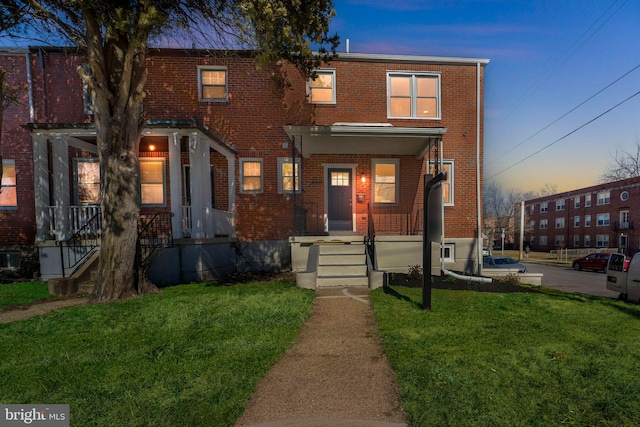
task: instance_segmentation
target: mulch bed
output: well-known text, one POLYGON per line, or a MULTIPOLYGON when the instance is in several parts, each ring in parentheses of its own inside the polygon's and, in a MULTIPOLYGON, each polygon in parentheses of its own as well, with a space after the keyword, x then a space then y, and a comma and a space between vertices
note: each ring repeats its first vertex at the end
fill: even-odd
MULTIPOLYGON (((471 290, 481 292, 490 292, 511 293, 516 292, 535 293, 539 293, 539 290, 531 287, 517 285, 493 279, 490 283, 483 283, 464 280, 455 278, 452 276, 432 276, 432 280, 431 284, 433 289, 462 290, 471 290)), ((388 273, 388 282, 389 286, 422 287, 423 283, 422 277, 410 277, 409 275, 400 273, 388 273)))

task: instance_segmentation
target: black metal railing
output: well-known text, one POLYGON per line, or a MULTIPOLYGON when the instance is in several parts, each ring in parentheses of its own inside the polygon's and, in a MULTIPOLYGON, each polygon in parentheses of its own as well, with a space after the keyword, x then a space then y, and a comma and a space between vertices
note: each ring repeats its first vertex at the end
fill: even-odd
POLYGON ((368 215, 367 219, 368 221, 367 228, 368 232, 365 241, 368 256, 372 267, 375 271, 377 268, 376 258, 375 251, 375 223, 373 219, 372 210, 372 206, 370 202, 368 205, 368 215))
POLYGON ((368 220, 376 235, 421 235, 423 231, 423 221, 424 215, 422 203, 405 203, 403 204, 391 205, 369 204, 369 216, 368 220))
POLYGON ((298 206, 295 207, 294 228, 294 236, 315 235, 322 235, 326 234, 324 230, 324 223, 323 214, 320 212, 318 203, 305 203, 302 207, 298 206))
POLYGON ((62 276, 66 277, 67 274, 72 275, 87 258, 100 246, 102 230, 102 221, 100 213, 96 213, 71 237, 65 241, 61 241, 57 242, 60 248, 60 252, 62 263, 62 276))
POLYGON ((157 249, 164 247, 173 247, 173 239, 171 218, 173 217, 173 213, 168 211, 161 211, 148 216, 141 216, 138 222, 138 229, 141 252, 142 265, 145 270, 148 267, 152 256, 157 249))

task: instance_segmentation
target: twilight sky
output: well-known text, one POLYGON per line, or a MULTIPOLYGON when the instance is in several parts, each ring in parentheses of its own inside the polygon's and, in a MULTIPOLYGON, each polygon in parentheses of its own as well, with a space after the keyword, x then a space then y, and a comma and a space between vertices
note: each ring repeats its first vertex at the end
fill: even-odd
POLYGON ((346 38, 350 40, 350 51, 361 53, 402 54, 486 58, 491 60, 486 70, 485 91, 485 184, 497 181, 505 190, 512 189, 539 191, 547 184, 555 184, 560 192, 596 184, 617 150, 635 151, 636 141, 640 142, 640 0, 440 0, 334 0, 337 15, 330 28, 341 36, 342 44, 338 51, 344 51, 346 38))

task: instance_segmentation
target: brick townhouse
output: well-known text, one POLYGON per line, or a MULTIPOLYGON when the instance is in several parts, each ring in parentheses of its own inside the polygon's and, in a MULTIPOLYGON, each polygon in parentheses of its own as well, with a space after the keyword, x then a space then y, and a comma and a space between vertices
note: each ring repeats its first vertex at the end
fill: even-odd
POLYGON ((526 201, 525 205, 524 244, 530 244, 533 249, 544 251, 562 248, 610 248, 619 250, 631 255, 640 250, 640 238, 633 227, 640 223, 640 176, 623 180, 569 191, 526 201))
MULTIPOLYGON (((142 209, 141 230, 144 242, 156 242, 148 273, 155 282, 173 283, 206 279, 240 269, 305 271, 313 246, 324 241, 369 245, 369 269, 400 271, 420 262, 424 173, 446 171, 448 179, 437 187, 442 263, 452 270, 478 272, 482 151, 484 59, 342 53, 335 60, 317 70, 317 78, 308 81, 286 62, 259 70, 251 52, 220 52, 205 50, 150 49, 144 115, 146 122, 140 147, 142 209)), ((42 278, 73 274, 71 259, 88 250, 74 246, 90 237, 99 248, 100 226, 100 176, 90 101, 76 68, 84 65, 83 53, 72 49, 34 47, 22 50, 4 49, 0 57, 0 66, 11 71, 9 84, 22 89, 20 105, 6 109, 2 139, 5 173, 0 208, 0 267, 17 268, 26 262, 21 249, 36 246, 42 278)))

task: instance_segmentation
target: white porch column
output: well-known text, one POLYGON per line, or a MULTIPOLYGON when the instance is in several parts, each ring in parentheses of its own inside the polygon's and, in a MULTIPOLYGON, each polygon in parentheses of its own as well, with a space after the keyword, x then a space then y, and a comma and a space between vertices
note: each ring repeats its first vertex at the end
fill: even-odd
POLYGON ((171 220, 173 237, 179 239, 183 238, 182 221, 182 196, 181 173, 180 136, 179 132, 174 132, 168 135, 168 141, 170 185, 171 211, 173 215, 171 220))
POLYGON ((191 195, 192 223, 192 238, 200 238, 213 237, 211 203, 211 192, 210 161, 209 146, 204 140, 200 138, 197 132, 192 132, 189 136, 189 143, 191 195))
POLYGON ((236 194, 235 189, 236 185, 235 174, 235 156, 227 156, 228 168, 228 209, 231 214, 231 227, 233 231, 233 235, 230 237, 236 237, 236 225, 235 221, 236 215, 236 194))
POLYGON ((64 136, 60 134, 54 134, 52 153, 53 155, 53 189, 56 218, 55 228, 57 232, 56 240, 64 240, 69 237, 69 217, 68 212, 70 204, 69 164, 69 157, 68 142, 64 136))
POLYGON ((47 207, 49 203, 50 195, 47 139, 45 135, 39 133, 32 136, 34 171, 34 193, 35 209, 36 231, 36 241, 45 241, 49 230, 49 225, 50 219, 47 207))

